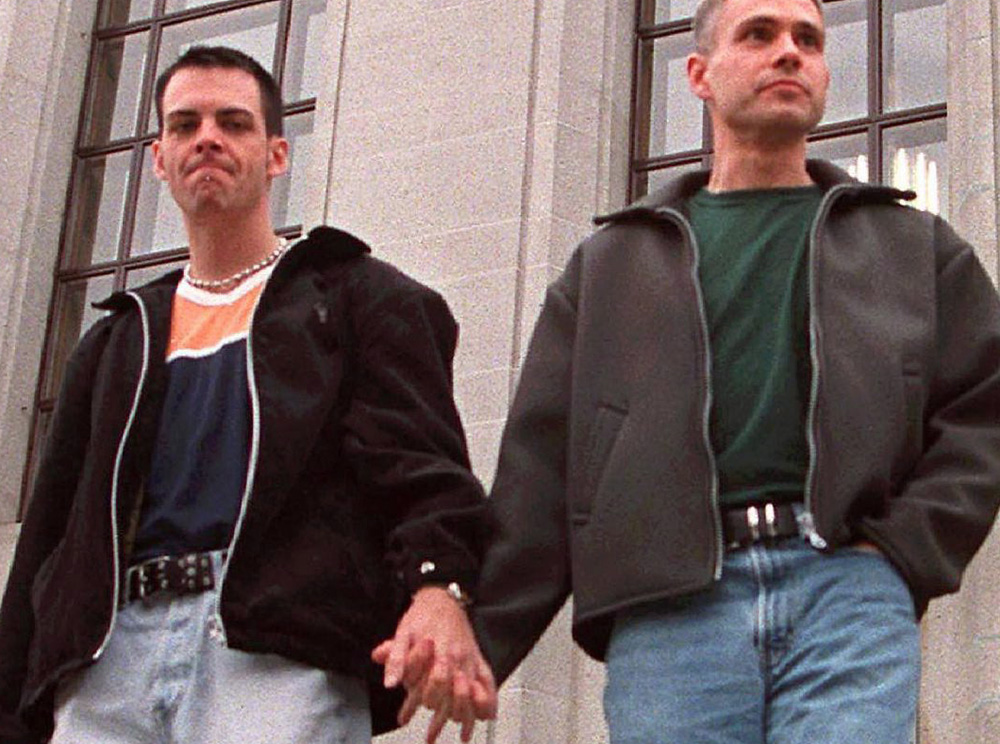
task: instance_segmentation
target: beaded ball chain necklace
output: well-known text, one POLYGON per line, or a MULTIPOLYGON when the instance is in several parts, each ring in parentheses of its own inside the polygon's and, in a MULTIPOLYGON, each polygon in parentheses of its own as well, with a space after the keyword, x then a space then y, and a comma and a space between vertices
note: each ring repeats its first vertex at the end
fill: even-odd
POLYGON ((192 276, 190 262, 184 266, 184 278, 192 286, 199 289, 212 291, 234 287, 253 274, 275 263, 288 247, 288 240, 282 237, 278 239, 278 244, 273 251, 264 258, 257 262, 227 277, 215 280, 199 279, 192 276))

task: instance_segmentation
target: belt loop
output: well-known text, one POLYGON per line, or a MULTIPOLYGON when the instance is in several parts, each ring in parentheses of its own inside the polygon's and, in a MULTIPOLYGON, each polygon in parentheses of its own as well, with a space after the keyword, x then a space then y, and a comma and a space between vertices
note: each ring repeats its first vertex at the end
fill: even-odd
POLYGON ((759 511, 756 506, 748 506, 746 512, 747 522, 750 532, 752 541, 756 541, 760 539, 760 533, 759 528, 760 520, 759 511))
POLYGON ((764 505, 765 525, 765 532, 766 536, 773 539, 777 536, 776 514, 774 505, 770 501, 764 505))

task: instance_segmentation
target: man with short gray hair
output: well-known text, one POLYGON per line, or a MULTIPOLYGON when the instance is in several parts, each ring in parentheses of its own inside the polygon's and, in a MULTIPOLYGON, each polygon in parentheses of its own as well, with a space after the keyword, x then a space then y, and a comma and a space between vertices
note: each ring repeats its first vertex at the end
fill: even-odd
MULTIPOLYGON (((549 291, 531 342, 504 435, 490 502, 500 528, 484 559, 474 619, 479 641, 499 680, 509 676, 571 593, 573 597, 573 635, 585 652, 607 664, 605 711, 613 744, 903 744, 913 735, 919 676, 919 618, 932 598, 957 589, 964 569, 992 526, 1000 500, 1000 302, 972 248, 938 217, 903 205, 914 194, 858 182, 830 164, 806 159, 806 136, 821 120, 829 81, 823 18, 816 0, 705 0, 695 16, 698 48, 688 59, 689 86, 709 107, 715 148, 712 171, 688 174, 615 214, 599 218, 602 229, 581 244, 549 291)), ((425 702, 438 703, 441 690, 413 685, 425 702)))

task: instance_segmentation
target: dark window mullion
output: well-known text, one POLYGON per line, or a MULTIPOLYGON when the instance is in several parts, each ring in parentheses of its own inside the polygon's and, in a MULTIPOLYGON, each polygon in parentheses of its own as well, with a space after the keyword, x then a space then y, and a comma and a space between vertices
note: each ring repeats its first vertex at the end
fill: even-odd
MULTIPOLYGON (((123 262, 127 256, 129 256, 134 235, 135 219, 138 207, 142 170, 144 166, 143 160, 146 153, 146 146, 137 144, 133 149, 129 180, 129 186, 126 196, 126 204, 119 239, 118 254, 119 262, 123 262)), ((116 277, 116 288, 121 289, 124 285, 117 282, 120 277, 116 277)))
POLYGON ((280 89, 284 90, 284 73, 287 54, 288 36, 290 32, 292 4, 290 0, 281 0, 281 5, 278 16, 277 35, 275 44, 272 71, 280 89))

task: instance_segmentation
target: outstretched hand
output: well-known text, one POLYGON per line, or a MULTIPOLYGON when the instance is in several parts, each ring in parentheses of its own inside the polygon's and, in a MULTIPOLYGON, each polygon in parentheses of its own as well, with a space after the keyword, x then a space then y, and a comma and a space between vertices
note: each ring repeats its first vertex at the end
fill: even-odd
POLYGON ((422 705, 434 711, 427 733, 427 744, 433 744, 449 719, 461 724, 461 741, 470 742, 476 721, 495 718, 497 706, 496 685, 490 668, 479 650, 466 612, 453 597, 440 587, 424 587, 415 594, 411 606, 400 620, 394 637, 383 642, 372 653, 373 660, 385 666, 384 684, 388 689, 403 683, 408 693, 399 715, 399 724, 406 725, 422 705))

